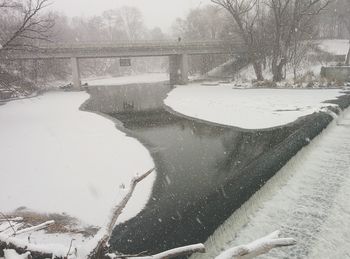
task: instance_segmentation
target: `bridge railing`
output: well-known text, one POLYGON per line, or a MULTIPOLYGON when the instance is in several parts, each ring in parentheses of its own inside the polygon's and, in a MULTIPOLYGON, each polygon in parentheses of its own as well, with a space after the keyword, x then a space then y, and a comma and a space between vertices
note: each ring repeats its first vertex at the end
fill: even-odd
POLYGON ((216 40, 196 41, 192 41, 180 40, 182 41, 174 40, 165 40, 163 41, 127 41, 105 42, 83 42, 61 43, 53 43, 41 44, 36 47, 39 49, 73 49, 96 48, 122 48, 145 47, 160 47, 158 48, 167 47, 175 47, 179 48, 184 47, 211 47, 226 46, 239 45, 243 44, 240 41, 234 40, 229 41, 225 40, 216 40))

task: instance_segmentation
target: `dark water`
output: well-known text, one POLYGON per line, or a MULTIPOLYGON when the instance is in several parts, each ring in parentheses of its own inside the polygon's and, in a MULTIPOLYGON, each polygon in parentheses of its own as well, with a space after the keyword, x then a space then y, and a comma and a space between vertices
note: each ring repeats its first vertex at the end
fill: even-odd
POLYGON ((134 218, 116 227, 111 242, 112 249, 127 254, 136 254, 144 251, 155 253, 176 247, 205 241, 215 230, 221 224, 272 176, 303 146, 307 144, 306 138, 312 138, 331 121, 329 117, 314 121, 309 125, 302 120, 298 123, 265 131, 244 131, 231 127, 220 126, 189 119, 168 112, 163 104, 163 100, 171 89, 168 84, 148 84, 90 88, 91 98, 84 108, 101 112, 112 116, 122 123, 119 127, 142 142, 150 151, 157 169, 157 176, 151 197, 145 209, 134 218), (309 128, 318 128, 316 131, 309 128))

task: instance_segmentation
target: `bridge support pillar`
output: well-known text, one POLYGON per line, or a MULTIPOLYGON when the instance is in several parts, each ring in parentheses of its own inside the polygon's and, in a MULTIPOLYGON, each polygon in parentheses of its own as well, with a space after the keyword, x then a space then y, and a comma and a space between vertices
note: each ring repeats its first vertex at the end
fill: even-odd
POLYGON ((180 55, 173 55, 169 56, 169 66, 170 80, 170 84, 174 85, 175 84, 187 84, 188 82, 188 73, 189 69, 188 60, 188 55, 186 54, 182 54, 180 55))
POLYGON ((183 84, 187 84, 188 82, 189 65, 188 60, 188 55, 186 54, 182 54, 180 57, 180 63, 181 79, 181 83, 183 84))
POLYGON ((74 57, 72 57, 71 60, 72 71, 73 81, 73 85, 74 89, 79 90, 81 90, 80 70, 79 66, 79 62, 78 58, 74 57))

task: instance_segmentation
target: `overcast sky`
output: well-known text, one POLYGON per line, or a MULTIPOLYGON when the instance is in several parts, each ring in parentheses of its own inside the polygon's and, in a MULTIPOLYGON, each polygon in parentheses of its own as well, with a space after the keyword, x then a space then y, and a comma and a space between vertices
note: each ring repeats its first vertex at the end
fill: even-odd
POLYGON ((51 8, 64 13, 70 17, 83 15, 85 16, 98 15, 106 10, 120 7, 126 5, 138 7, 142 13, 147 27, 151 28, 158 27, 165 31, 169 29, 173 21, 178 17, 185 17, 191 8, 195 8, 210 3, 210 0, 52 0, 53 3, 51 8))

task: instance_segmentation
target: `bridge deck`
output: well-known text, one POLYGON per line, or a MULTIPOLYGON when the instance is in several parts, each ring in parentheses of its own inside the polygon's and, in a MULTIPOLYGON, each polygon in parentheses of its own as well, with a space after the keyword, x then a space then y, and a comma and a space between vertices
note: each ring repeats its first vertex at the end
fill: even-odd
POLYGON ((125 57, 159 56, 166 56, 182 54, 194 55, 207 54, 223 54, 228 53, 237 54, 246 52, 244 45, 238 41, 222 41, 214 40, 212 41, 155 41, 125 42, 83 43, 61 44, 50 44, 40 45, 30 51, 8 50, 4 50, 0 51, 0 58, 7 59, 49 59, 53 58, 62 59, 74 57, 79 58, 102 58, 125 57))

